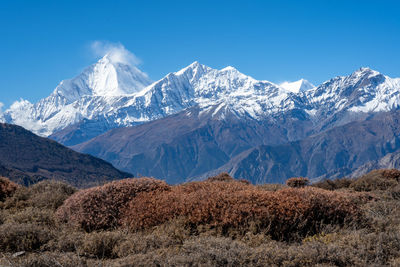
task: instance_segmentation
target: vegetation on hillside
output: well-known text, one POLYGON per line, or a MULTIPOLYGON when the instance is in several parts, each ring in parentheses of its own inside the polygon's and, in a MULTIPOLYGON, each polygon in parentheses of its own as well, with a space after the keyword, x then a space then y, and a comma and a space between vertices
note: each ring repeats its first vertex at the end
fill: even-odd
POLYGON ((308 181, 303 178, 292 178, 287 185, 253 185, 243 180, 236 180, 224 174, 201 181, 172 186, 153 178, 126 179, 79 191, 64 183, 53 181, 43 181, 29 187, 18 186, 5 178, 0 178, 0 266, 211 266, 365 266, 400 265, 400 170, 377 170, 356 179, 329 180, 307 185, 308 181))

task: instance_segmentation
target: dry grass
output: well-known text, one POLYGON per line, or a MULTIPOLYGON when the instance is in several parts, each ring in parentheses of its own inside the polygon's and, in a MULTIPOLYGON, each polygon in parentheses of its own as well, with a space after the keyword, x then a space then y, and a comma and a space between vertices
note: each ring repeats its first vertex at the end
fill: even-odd
MULTIPOLYGON (((355 189, 346 182, 334 181, 327 191, 316 187, 292 188, 280 185, 266 185, 254 186, 226 177, 175 186, 169 186, 157 181, 163 185, 161 191, 141 190, 139 185, 135 186, 134 194, 128 193, 114 185, 95 188, 106 194, 127 195, 126 197, 107 197, 121 202, 108 207, 122 209, 124 213, 118 215, 121 220, 126 211, 129 216, 126 221, 135 231, 112 225, 109 229, 86 232, 81 228, 71 227, 71 222, 54 221, 55 209, 73 192, 63 185, 52 184, 48 187, 45 183, 27 188, 20 187, 0 204, 0 266, 200 266, 397 266, 400 262, 400 189, 396 172, 379 171, 360 178, 367 180, 358 190, 368 190, 369 193, 354 193, 355 189), (381 182, 373 180, 387 179, 395 182, 393 187, 382 189, 381 182), (11 257, 14 253, 22 250, 27 253, 18 257, 11 257), (126 209, 127 202, 133 209, 126 209), (58 192, 52 197, 50 192, 58 192)), ((98 205, 106 203, 99 198, 94 203, 98 205)), ((350 182, 361 183, 355 179, 350 182)))

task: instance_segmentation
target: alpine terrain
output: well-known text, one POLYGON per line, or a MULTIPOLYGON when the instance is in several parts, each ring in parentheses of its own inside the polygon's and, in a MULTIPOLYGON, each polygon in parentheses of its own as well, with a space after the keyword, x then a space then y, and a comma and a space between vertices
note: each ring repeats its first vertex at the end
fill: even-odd
POLYGON ((40 135, 49 137, 78 151, 91 154, 111 162, 114 166, 137 175, 153 176, 175 183, 193 179, 200 179, 221 170, 227 171, 235 176, 248 179, 253 182, 282 181, 291 176, 305 175, 311 178, 320 178, 350 175, 355 171, 359 174, 369 170, 368 165, 382 164, 381 158, 397 151, 397 110, 400 104, 400 79, 394 79, 368 68, 360 68, 349 75, 336 77, 316 86, 303 79, 292 83, 286 82, 280 85, 264 80, 260 81, 241 73, 233 67, 214 69, 196 62, 155 82, 151 82, 147 75, 134 66, 116 61, 109 54, 71 80, 62 81, 50 95, 34 104, 25 100, 17 101, 0 116, 2 121, 19 125, 40 135))

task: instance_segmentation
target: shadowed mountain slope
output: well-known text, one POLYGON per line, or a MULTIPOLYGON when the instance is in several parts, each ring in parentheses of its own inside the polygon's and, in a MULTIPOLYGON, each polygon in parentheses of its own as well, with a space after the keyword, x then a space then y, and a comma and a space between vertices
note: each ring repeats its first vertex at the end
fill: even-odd
POLYGON ((12 180, 24 184, 30 184, 45 179, 52 179, 65 181, 76 186, 85 187, 107 181, 124 178, 132 176, 131 174, 119 171, 109 163, 89 155, 82 154, 74 151, 50 139, 39 137, 19 126, 0 123, 0 175, 8 177, 12 180))

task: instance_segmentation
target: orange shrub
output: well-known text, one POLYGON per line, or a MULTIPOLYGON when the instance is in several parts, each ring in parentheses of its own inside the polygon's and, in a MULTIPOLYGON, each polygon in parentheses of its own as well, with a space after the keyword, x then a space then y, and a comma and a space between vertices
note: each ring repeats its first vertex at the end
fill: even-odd
POLYGON ((287 186, 295 188, 303 187, 309 185, 309 180, 308 178, 300 177, 295 177, 288 179, 286 182, 287 186))
POLYGON ((164 223, 174 218, 182 217, 188 227, 195 229, 200 225, 207 225, 216 229, 223 234, 228 234, 231 230, 246 233, 250 228, 254 231, 268 233, 273 239, 285 240, 316 233, 322 224, 335 224, 342 225, 347 221, 359 220, 360 216, 354 195, 328 191, 316 188, 303 188, 299 189, 289 188, 273 192, 258 189, 254 186, 240 183, 214 182, 205 181, 175 186, 168 191, 140 194, 129 204, 122 217, 123 223, 134 230, 147 228, 164 223))
POLYGON ((165 182, 150 178, 134 178, 130 179, 126 179, 105 184, 105 185, 79 191, 67 199, 64 203, 57 211, 55 216, 58 221, 81 227, 87 231, 112 228, 118 226, 121 207, 122 208, 140 192, 160 191, 167 190, 170 188, 165 182))
POLYGON ((4 201, 4 199, 12 195, 20 186, 17 184, 9 180, 8 178, 0 177, 0 201, 4 201))

